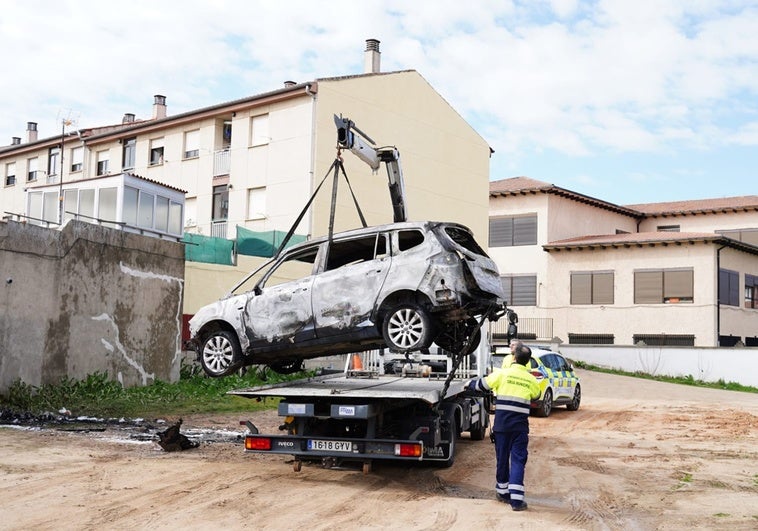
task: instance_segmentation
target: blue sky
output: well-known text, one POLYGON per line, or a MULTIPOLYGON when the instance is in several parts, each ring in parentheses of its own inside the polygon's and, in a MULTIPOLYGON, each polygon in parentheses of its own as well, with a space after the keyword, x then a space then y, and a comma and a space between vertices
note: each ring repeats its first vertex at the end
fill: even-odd
POLYGON ((0 46, 5 74, 0 78, 0 145, 9 145, 13 136, 25 137, 26 122, 38 121, 41 138, 59 134, 63 117, 73 117, 82 128, 119 122, 127 111, 149 119, 154 94, 166 95, 170 115, 279 88, 285 80, 306 81, 318 78, 362 73, 365 38, 381 40, 382 71, 416 69, 492 146, 491 180, 524 175, 618 204, 758 194, 758 5, 755 1, 707 0, 523 0, 420 0, 242 1, 232 0, 132 1, 115 9, 110 2, 83 0, 0 0, 0 46))

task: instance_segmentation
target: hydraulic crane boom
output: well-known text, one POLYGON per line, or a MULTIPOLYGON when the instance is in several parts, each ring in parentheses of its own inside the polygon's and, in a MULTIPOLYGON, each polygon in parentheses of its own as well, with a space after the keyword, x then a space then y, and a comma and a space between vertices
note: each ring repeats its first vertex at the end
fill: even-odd
POLYGON ((388 183, 393 210, 394 222, 402 222, 407 221, 407 217, 404 184, 399 152, 396 148, 391 146, 378 148, 372 147, 376 143, 358 128, 351 120, 334 115, 334 119, 337 130, 337 142, 339 147, 348 149, 367 164, 374 172, 378 171, 382 162, 386 164, 388 179, 388 183))

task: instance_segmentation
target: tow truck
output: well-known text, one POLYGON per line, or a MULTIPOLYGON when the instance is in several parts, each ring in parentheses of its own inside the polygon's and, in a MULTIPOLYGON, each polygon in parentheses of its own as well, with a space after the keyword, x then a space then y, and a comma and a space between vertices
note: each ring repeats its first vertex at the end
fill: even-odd
MULTIPOLYGON (((454 331, 457 340, 447 342, 447 351, 435 345, 421 352, 390 352, 384 349, 345 355, 344 370, 283 383, 235 390, 228 394, 259 400, 271 398, 279 399, 278 414, 284 419, 277 434, 263 434, 251 421, 246 421, 245 452, 292 455, 294 471, 300 472, 303 462, 316 461, 327 467, 338 466, 347 461, 362 464, 363 474, 371 473, 373 460, 396 460, 410 462, 429 462, 451 467, 455 458, 456 441, 461 434, 468 433, 471 440, 484 440, 488 426, 492 397, 468 390, 467 384, 470 379, 488 374, 490 352, 486 320, 493 315, 483 315, 473 323, 469 322, 454 331)), ((347 148, 376 172, 383 162, 386 167, 395 223, 407 220, 403 177, 398 150, 394 147, 374 148, 375 143, 350 120, 336 116, 338 156, 333 163, 335 187, 340 169, 344 173, 340 151, 347 148)), ((515 336, 517 318, 515 313, 504 306, 495 319, 506 314, 510 322, 509 335, 515 336)))

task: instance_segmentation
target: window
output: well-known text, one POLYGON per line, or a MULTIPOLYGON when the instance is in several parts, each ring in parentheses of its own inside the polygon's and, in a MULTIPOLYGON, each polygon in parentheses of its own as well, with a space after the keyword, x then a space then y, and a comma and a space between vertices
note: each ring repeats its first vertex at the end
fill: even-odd
POLYGON ((183 222, 182 203, 170 202, 169 207, 168 233, 179 235, 183 234, 183 222))
POLYGON ((95 198, 95 189, 81 189, 79 192, 79 214, 85 216, 89 218, 94 218, 95 214, 94 202, 95 198))
POLYGON ((749 308, 753 309, 758 308, 758 302, 756 299, 758 296, 758 276, 751 275, 749 274, 745 274, 745 302, 744 304, 745 308, 749 308))
POLYGON ((422 232, 417 230, 404 230, 398 232, 398 251, 401 252, 411 249, 421 244, 424 240, 424 236, 422 232))
POLYGON ((680 232, 680 226, 678 225, 660 225, 658 226, 657 227, 657 231, 666 232, 680 232))
POLYGON ((105 175, 109 173, 109 151, 101 151, 97 153, 97 176, 105 175))
POLYGON ((260 187, 258 188, 253 188, 248 190, 248 202, 247 219, 254 220, 266 218, 266 187, 260 187))
POLYGON ((15 185, 16 181, 16 171, 15 162, 6 164, 6 170, 5 185, 8 186, 15 185))
POLYGON ((694 282, 692 269, 662 269, 660 270, 643 270, 634 272, 634 304, 649 304, 693 302, 694 282))
POLYGON ((27 164, 28 168, 27 181, 36 181, 38 174, 38 158, 34 158, 28 159, 27 164))
POLYGON ((57 147, 51 147, 49 151, 48 176, 57 175, 61 162, 61 157, 60 159, 61 152, 60 147, 56 146, 57 147))
POLYGON ((78 203, 78 189, 70 189, 64 191, 64 220, 73 219, 77 213, 78 203))
POLYGON ((739 274, 738 272, 725 269, 719 269, 719 286, 718 301, 720 304, 732 306, 739 306, 739 274))
POLYGON ((156 196, 155 203, 155 229, 166 233, 168 229, 169 207, 169 199, 161 196, 156 196))
POLYGON ((536 306, 536 275, 516 275, 512 276, 504 276, 500 278, 506 295, 506 303, 510 306, 536 306))
POLYGON ((614 272, 575 272, 571 273, 571 280, 570 304, 614 304, 614 272))
POLYGON ((123 222, 129 225, 136 226, 137 224, 137 212, 138 206, 139 190, 135 188, 127 186, 124 186, 123 209, 122 216, 123 222))
POLYGON ((136 149, 136 136, 131 138, 123 139, 122 168, 123 170, 133 169, 135 165, 136 149))
POLYGON ((151 140, 149 162, 151 166, 163 164, 164 160, 164 138, 160 138, 151 140))
POLYGON ((213 186, 212 220, 215 221, 226 220, 228 217, 228 206, 229 200, 228 185, 213 186))
POLYGON ((737 229, 733 230, 720 230, 714 231, 723 235, 737 240, 749 244, 758 246, 758 229, 737 229))
POLYGON ((75 172, 82 171, 83 167, 83 160, 84 148, 82 146, 71 149, 71 172, 75 172))
POLYGON ((330 271, 349 264, 356 264, 361 262, 370 261, 387 255, 386 235, 382 234, 375 234, 370 236, 361 238, 333 242, 329 251, 328 262, 326 267, 326 271, 330 271))
POLYGON ((527 216, 490 218, 489 223, 489 247, 505 247, 510 246, 533 245, 537 244, 537 214, 527 216))
POLYGON ((155 200, 155 195, 153 194, 147 193, 141 190, 139 194, 137 226, 147 228, 154 228, 155 200))
POLYGON ((456 227, 446 227, 445 232, 454 242, 468 251, 474 254, 482 256, 487 256, 483 249, 477 243, 470 232, 456 227))
POLYGON ((269 129, 269 120, 268 113, 264 115, 254 116, 251 120, 251 146, 255 146, 267 144, 270 142, 269 129))
POLYGON ((98 198, 98 213, 97 217, 102 221, 116 221, 117 217, 117 200, 118 190, 115 186, 110 188, 103 188, 99 189, 98 198))
POLYGON ((199 156, 199 148, 200 134, 199 130, 185 132, 185 142, 184 157, 185 159, 194 158, 199 156))
POLYGON ((42 219, 49 222, 58 222, 59 196, 57 191, 52 192, 43 192, 43 208, 42 219))

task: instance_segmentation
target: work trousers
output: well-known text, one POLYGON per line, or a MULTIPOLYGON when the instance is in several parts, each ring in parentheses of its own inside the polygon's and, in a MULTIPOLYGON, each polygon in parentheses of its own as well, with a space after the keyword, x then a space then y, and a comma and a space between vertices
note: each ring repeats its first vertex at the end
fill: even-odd
POLYGON ((510 495, 511 504, 518 505, 524 501, 524 476, 528 455, 528 431, 509 431, 507 432, 494 432, 496 456, 496 492, 501 496, 510 495))

